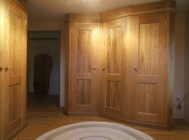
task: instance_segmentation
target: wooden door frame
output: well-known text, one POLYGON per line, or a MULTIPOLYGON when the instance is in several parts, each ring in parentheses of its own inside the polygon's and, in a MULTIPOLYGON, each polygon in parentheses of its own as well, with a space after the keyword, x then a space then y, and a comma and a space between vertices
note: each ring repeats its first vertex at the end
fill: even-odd
POLYGON ((60 94, 61 92, 60 87, 61 77, 60 73, 61 67, 60 63, 61 61, 61 44, 62 46, 61 41, 61 36, 62 38, 61 30, 44 30, 46 31, 42 30, 28 30, 27 37, 27 107, 28 105, 28 101, 29 97, 28 99, 29 91, 29 79, 30 81, 29 76, 29 63, 30 65, 29 60, 29 49, 30 45, 29 47, 30 43, 30 33, 42 33, 42 32, 46 33, 44 32, 49 33, 59 33, 59 93, 58 91, 59 95, 58 93, 59 99, 59 108, 60 106, 60 94))

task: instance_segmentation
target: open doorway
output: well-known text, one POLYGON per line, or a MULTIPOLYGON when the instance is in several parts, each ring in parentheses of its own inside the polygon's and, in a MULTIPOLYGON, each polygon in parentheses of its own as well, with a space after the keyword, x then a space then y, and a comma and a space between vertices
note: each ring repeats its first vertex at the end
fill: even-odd
POLYGON ((59 90, 60 64, 60 32, 58 31, 29 31, 28 34, 28 104, 35 101, 36 99, 39 100, 46 100, 53 99, 54 104, 58 104, 56 105, 59 106, 59 99, 60 95, 59 90))

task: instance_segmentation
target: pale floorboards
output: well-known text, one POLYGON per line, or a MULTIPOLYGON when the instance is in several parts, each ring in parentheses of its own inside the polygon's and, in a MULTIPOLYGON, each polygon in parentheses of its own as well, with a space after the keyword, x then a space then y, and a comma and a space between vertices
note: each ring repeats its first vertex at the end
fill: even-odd
MULTIPOLYGON (((13 139, 14 140, 34 140, 38 137, 47 132, 56 128, 66 125, 80 122, 93 121, 100 121, 113 122, 121 124, 123 123, 121 123, 107 119, 98 117, 70 117, 63 115, 63 109, 58 107, 58 96, 44 96, 40 95, 36 96, 36 94, 30 94, 30 98, 28 102, 28 114, 27 112, 28 120, 28 126, 13 139)), ((174 120, 175 128, 174 130, 170 131, 149 128, 136 126, 132 125, 122 124, 133 128, 134 128, 143 132, 149 135, 155 139, 156 140, 189 140, 189 125, 182 120, 174 120)))

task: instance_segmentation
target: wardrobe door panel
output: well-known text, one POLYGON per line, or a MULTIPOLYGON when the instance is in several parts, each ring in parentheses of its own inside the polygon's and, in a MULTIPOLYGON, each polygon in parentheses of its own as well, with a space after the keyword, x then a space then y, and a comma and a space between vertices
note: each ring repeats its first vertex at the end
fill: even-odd
POLYGON ((7 20, 8 20, 7 28, 7 32, 5 37, 7 41, 6 46, 7 44, 6 55, 6 67, 5 71, 7 76, 7 85, 5 97, 6 100, 5 105, 5 112, 4 133, 4 137, 5 139, 9 139, 12 137, 22 129, 26 126, 26 54, 27 56, 26 48, 27 42, 26 44, 27 36, 27 25, 26 27, 27 14, 17 5, 14 2, 10 1, 6 12, 8 16, 7 20))
POLYGON ((74 34, 72 39, 75 41, 71 42, 74 51, 71 53, 73 53, 72 58, 73 58, 72 62, 73 66, 72 72, 73 86, 72 94, 73 100, 72 98, 73 103, 72 105, 71 112, 96 112, 96 97, 97 85, 96 87, 97 71, 96 69, 97 67, 97 24, 93 23, 76 23, 70 28, 72 28, 75 34, 74 34))
POLYGON ((126 71, 124 66, 123 68, 123 64, 124 65, 126 66, 125 62, 125 58, 121 56, 123 56, 125 51, 125 47, 123 41, 123 36, 124 20, 113 20, 102 24, 102 31, 104 43, 103 41, 104 52, 101 52, 105 60, 103 65, 100 61, 100 64, 101 68, 100 68, 103 72, 103 78, 100 79, 103 81, 103 85, 100 85, 100 88, 104 88, 99 90, 105 93, 101 94, 100 92, 100 96, 104 96, 105 97, 100 100, 102 100, 104 109, 103 113, 108 114, 119 117, 123 115, 121 111, 124 106, 123 105, 123 99, 125 91, 123 89, 123 83, 125 82, 126 78, 127 77, 122 78, 122 77, 126 71))
POLYGON ((165 53, 164 55, 165 49, 165 14, 157 14, 141 16, 139 18, 139 46, 135 50, 137 55, 132 58, 137 57, 138 62, 133 63, 133 70, 134 90, 133 88, 134 93, 136 106, 135 107, 135 119, 139 121, 155 123, 163 123, 164 119, 163 120, 164 114, 164 92, 165 60, 165 53))

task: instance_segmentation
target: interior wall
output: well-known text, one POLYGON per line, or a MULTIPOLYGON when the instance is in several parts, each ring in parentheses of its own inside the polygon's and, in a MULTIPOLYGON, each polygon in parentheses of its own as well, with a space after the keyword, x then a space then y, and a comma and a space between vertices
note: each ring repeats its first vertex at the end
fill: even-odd
POLYGON ((64 88, 65 82, 65 45, 64 44, 65 40, 65 24, 61 22, 28 22, 28 31, 60 31, 61 33, 60 44, 61 42, 60 53, 60 107, 64 107, 64 94, 65 90, 64 92, 65 86, 64 88))
MULTIPOLYGON (((175 30, 175 77, 174 86, 175 84, 174 90, 174 94, 178 94, 180 95, 180 99, 183 99, 184 95, 184 68, 185 48, 185 13, 177 13, 176 17, 175 30)), ((183 108, 181 110, 177 109, 177 107, 179 103, 177 100, 177 98, 174 98, 174 119, 183 119, 184 110, 184 106, 182 106, 183 108)))
POLYGON ((30 32, 29 37, 32 38, 57 38, 57 40, 29 40, 29 79, 29 92, 34 92, 34 60, 37 55, 41 54, 45 54, 51 57, 52 59, 52 68, 50 73, 49 82, 49 89, 48 94, 55 95, 59 95, 59 56, 60 38, 60 34, 57 32, 30 32))
MULTIPOLYGON (((186 13, 186 19, 185 26, 186 24, 185 29, 186 27, 185 31, 186 35, 185 36, 185 69, 184 84, 185 82, 184 86, 185 96, 188 92, 189 94, 189 11, 187 12, 186 13)), ((184 120, 189 123, 189 96, 185 99, 184 104, 184 109, 185 107, 184 114, 184 120)))

